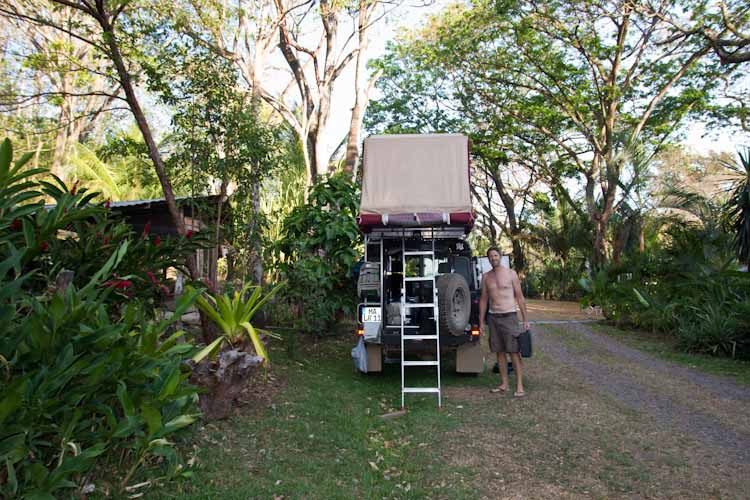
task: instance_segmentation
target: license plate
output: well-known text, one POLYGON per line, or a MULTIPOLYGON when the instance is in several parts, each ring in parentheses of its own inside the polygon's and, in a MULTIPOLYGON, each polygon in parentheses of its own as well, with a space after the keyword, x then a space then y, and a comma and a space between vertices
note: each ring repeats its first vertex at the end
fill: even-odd
POLYGON ((364 322, 381 322, 381 307, 363 307, 362 320, 364 322))

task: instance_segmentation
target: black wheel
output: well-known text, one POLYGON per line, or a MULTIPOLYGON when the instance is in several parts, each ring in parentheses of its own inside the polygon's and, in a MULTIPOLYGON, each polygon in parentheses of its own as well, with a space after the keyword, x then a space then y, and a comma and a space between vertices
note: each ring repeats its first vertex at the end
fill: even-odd
POLYGON ((452 335, 463 335, 470 319, 471 307, 471 297, 468 284, 465 278, 459 274, 446 274, 438 277, 437 282, 439 311, 440 317, 440 331, 449 333, 452 335))

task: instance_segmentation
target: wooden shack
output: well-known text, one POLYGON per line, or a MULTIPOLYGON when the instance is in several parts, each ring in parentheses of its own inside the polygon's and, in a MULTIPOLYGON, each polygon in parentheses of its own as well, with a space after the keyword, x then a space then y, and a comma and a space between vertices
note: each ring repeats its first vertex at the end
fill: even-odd
MULTIPOLYGON (((178 235, 177 230, 173 222, 165 199, 134 200, 113 202, 110 205, 111 210, 123 216, 126 222, 137 232, 143 231, 146 225, 150 223, 150 233, 166 237, 178 235)), ((187 230, 197 232, 215 224, 221 199, 220 195, 207 195, 191 197, 177 197, 177 203, 182 212, 187 230)), ((201 278, 206 278, 212 283, 216 283, 218 259, 223 255, 223 245, 217 245, 211 248, 199 250, 196 254, 196 264, 201 278)), ((225 200, 222 210, 222 221, 226 221, 230 211, 229 203, 225 200)))

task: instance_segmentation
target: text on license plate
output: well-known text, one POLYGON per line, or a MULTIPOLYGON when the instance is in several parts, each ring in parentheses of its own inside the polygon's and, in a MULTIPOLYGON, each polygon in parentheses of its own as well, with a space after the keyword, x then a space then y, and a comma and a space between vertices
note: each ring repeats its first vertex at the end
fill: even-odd
POLYGON ((362 314, 362 322, 381 322, 381 307, 364 307, 362 314))

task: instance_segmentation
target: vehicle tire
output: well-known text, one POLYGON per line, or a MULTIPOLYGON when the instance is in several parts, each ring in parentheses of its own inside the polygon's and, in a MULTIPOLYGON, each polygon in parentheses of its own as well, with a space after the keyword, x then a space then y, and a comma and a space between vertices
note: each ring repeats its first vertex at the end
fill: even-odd
POLYGON ((438 299, 440 322, 440 333, 446 332, 452 335, 464 335, 466 327, 470 320, 471 306, 471 297, 468 283, 462 275, 453 273, 439 276, 437 279, 438 299))

